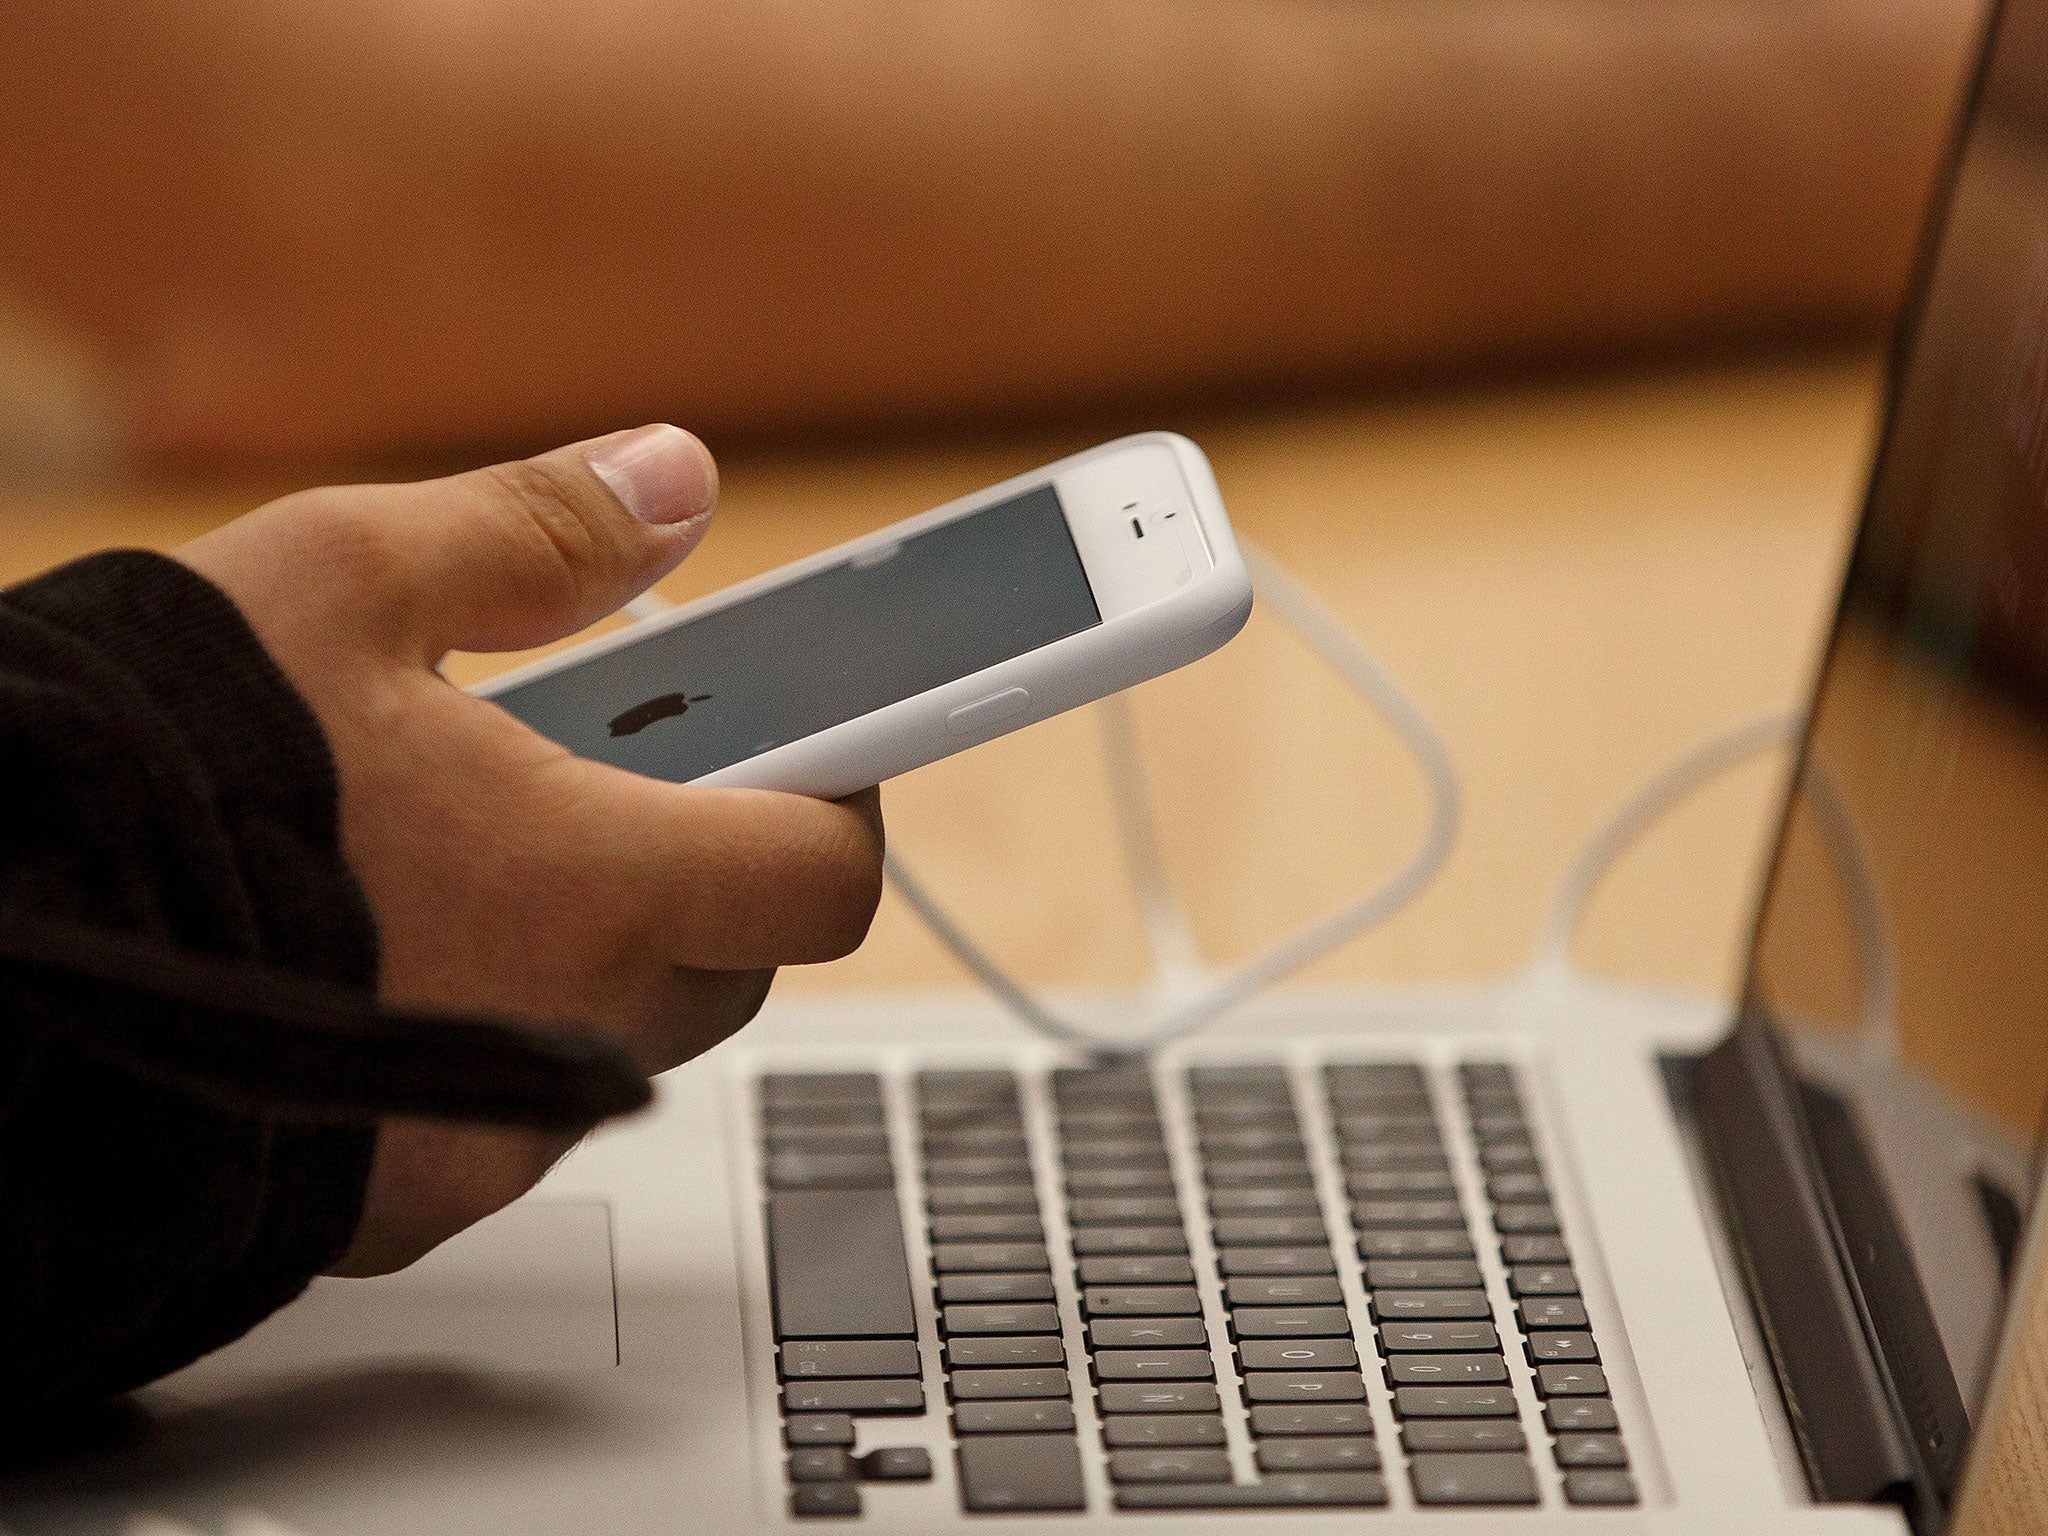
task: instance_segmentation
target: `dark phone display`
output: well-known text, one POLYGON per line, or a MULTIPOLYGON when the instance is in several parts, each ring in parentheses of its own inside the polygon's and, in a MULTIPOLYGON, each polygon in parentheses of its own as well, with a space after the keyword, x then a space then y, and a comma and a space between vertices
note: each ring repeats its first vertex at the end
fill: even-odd
POLYGON ((1045 485, 764 593, 675 625, 635 644, 509 689, 494 701, 531 726, 580 755, 671 782, 695 779, 1026 653, 1100 623, 1100 615, 1054 486, 1045 485))
MULTIPOLYGON (((2033 1156, 2048 1099, 2048 4, 2010 3, 1957 170, 1952 201, 1903 365, 1757 932, 1746 1004, 1751 1025, 1775 1028, 1800 1072, 1861 1134, 1917 1271, 1961 1405, 1975 1404, 1985 1384, 2021 1211, 2034 1199, 2033 1156)), ((1953 1436, 1929 1457, 1945 1480, 1962 1466, 1953 1436)), ((1944 1383, 1922 1380, 1919 1395, 1938 1404, 1944 1383)))

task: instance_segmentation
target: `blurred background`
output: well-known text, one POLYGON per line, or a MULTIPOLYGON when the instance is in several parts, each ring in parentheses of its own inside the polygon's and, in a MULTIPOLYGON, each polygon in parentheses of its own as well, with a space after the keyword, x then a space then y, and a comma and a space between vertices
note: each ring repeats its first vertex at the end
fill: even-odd
MULTIPOLYGON (((1697 737, 1802 695, 1858 494, 1883 350, 1981 20, 1978 0, 996 0, 580 0, 107 0, 0 10, 0 580, 112 543, 168 547, 283 490, 324 480, 429 475, 654 418, 690 425, 719 452, 728 494, 714 535, 664 592, 699 593, 1125 430, 1173 426, 1209 448, 1234 516, 1380 648, 1448 733, 1471 793, 1465 840, 1441 882, 1409 912, 1321 965, 1317 980, 1480 978, 1516 964, 1570 851, 1627 789, 1697 737)), ((1219 657, 1140 691, 1171 863, 1213 958, 1237 955, 1377 879, 1418 833, 1423 796, 1388 736, 1275 625, 1262 618, 1219 657)), ((1126 984, 1143 968, 1087 720, 1076 716, 912 775, 888 796, 897 845, 1026 976, 1066 985, 1126 984)), ((1644 980, 1725 986, 1779 769, 1763 763, 1691 804, 1630 858, 1592 914, 1586 958, 1644 980)), ((955 985, 961 977, 892 901, 864 952, 794 986, 955 985)), ((450 672, 466 682, 506 663, 465 657, 450 672)))

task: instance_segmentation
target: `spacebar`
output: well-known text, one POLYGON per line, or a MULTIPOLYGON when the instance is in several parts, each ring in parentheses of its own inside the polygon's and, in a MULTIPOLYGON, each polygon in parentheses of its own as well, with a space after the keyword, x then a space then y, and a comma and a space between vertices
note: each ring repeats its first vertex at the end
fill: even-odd
POLYGON ((769 1259, 777 1339, 914 1337, 915 1319, 899 1205, 894 1189, 818 1189, 771 1192, 767 1199, 769 1259))

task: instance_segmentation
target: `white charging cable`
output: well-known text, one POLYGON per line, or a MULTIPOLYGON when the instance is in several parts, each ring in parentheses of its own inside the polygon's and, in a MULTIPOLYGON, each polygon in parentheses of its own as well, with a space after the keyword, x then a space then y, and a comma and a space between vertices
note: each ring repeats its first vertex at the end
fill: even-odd
POLYGON ((1652 825, 1683 799, 1722 773, 1760 753, 1796 741, 1803 716, 1773 713, 1755 717, 1694 747, 1635 791, 1584 844, 1554 888, 1539 926, 1531 962, 1533 970, 1558 973, 1570 970, 1569 946, 1589 899, 1620 857, 1652 825))
POLYGON ((1021 1020, 1052 1039, 1098 1052, 1134 1053, 1152 1050, 1189 1035, 1284 977, 1385 920, 1420 894, 1442 868, 1456 839, 1461 790, 1450 752, 1431 722, 1342 622, 1279 565, 1247 543, 1243 547, 1257 599, 1299 635, 1350 685, 1370 702, 1407 745, 1423 772, 1431 796, 1427 827, 1414 852, 1399 870, 1375 889, 1248 960, 1215 975, 1207 973, 1163 874, 1126 701, 1113 698, 1102 703, 1105 747, 1122 836, 1153 955, 1155 1003, 1148 1019, 1130 1034, 1107 1037, 1060 1016, 1038 1001, 961 928, 894 854, 887 855, 884 868, 901 895, 961 963, 1021 1020))

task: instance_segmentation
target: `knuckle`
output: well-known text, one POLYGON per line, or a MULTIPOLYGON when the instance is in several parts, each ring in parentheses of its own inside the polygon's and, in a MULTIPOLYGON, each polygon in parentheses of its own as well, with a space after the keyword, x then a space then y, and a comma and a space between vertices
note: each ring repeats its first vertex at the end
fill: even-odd
POLYGON ((569 601, 577 602, 601 580, 612 559, 613 541, 604 534, 610 520, 594 491, 573 471, 542 458, 497 465, 482 472, 492 495, 520 515, 513 520, 514 535, 522 540, 522 553, 551 579, 561 584, 569 601))
POLYGON ((326 488, 297 493, 275 504, 277 514, 292 519, 294 560, 304 569, 319 573, 316 589, 339 594, 357 606, 382 607, 403 587, 411 565, 403 529, 346 488, 326 488))

